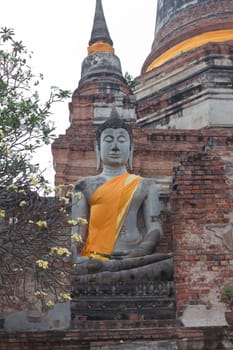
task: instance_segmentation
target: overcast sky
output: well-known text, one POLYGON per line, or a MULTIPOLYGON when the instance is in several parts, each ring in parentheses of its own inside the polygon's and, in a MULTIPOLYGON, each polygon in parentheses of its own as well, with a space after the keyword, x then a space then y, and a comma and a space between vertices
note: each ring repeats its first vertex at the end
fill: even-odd
MULTIPOLYGON (((33 59, 31 63, 34 73, 43 73, 45 78, 42 87, 42 98, 46 98, 52 85, 73 91, 77 86, 80 79, 81 63, 87 55, 87 48, 91 33, 95 8, 95 0, 42 0, 38 1, 28 0, 2 0, 0 12, 0 27, 5 26, 14 29, 17 41, 21 39, 29 51, 33 51, 33 59)), ((111 37, 114 43, 115 53, 121 60, 123 74, 127 71, 134 77, 139 76, 142 65, 150 51, 154 36, 156 13, 156 0, 102 0, 106 20, 111 37)), ((63 134, 68 126, 68 100, 53 109, 53 119, 56 126, 56 134, 63 134)), ((50 167, 46 175, 51 180, 54 176, 50 165, 51 161, 50 149, 48 149, 46 162, 44 159, 44 151, 40 152, 38 159, 43 167, 50 167)))

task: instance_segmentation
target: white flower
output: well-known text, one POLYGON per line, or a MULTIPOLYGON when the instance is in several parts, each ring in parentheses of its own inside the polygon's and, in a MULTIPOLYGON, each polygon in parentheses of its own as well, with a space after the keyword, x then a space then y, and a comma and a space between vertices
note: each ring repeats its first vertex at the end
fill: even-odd
POLYGON ((39 267, 43 269, 47 269, 48 267, 48 261, 42 260, 37 260, 36 263, 38 266, 39 267))
POLYGON ((55 305, 53 301, 50 300, 46 302, 46 306, 50 308, 54 307, 54 305, 55 305))
POLYGON ((0 218, 6 217, 5 216, 5 210, 0 209, 0 218))
POLYGON ((82 237, 77 233, 76 233, 72 235, 72 238, 75 242, 82 243, 82 237))
POLYGON ((47 228, 47 222, 45 221, 38 220, 40 221, 36 222, 36 225, 42 228, 47 228))

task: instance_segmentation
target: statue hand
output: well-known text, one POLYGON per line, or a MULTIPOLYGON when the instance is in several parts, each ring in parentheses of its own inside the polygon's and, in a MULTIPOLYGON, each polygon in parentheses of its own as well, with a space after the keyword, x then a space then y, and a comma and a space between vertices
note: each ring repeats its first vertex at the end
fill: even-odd
POLYGON ((131 251, 127 254, 127 257, 137 257, 144 256, 150 254, 150 252, 147 252, 145 249, 141 248, 137 248, 131 251))
POLYGON ((129 251, 127 250, 123 250, 121 251, 115 251, 111 253, 110 258, 111 259, 120 259, 124 258, 124 257, 129 255, 129 251))

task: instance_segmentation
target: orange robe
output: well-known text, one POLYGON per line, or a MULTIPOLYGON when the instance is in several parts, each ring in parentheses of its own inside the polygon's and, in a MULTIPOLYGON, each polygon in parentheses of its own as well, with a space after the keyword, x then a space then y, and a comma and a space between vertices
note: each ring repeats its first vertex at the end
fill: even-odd
POLYGON ((112 253, 114 246, 124 222, 133 196, 141 179, 140 176, 125 173, 115 177, 105 183, 96 190, 91 199, 91 208, 89 226, 87 242, 81 254, 85 257, 97 257, 97 255, 105 254, 108 255, 112 253))

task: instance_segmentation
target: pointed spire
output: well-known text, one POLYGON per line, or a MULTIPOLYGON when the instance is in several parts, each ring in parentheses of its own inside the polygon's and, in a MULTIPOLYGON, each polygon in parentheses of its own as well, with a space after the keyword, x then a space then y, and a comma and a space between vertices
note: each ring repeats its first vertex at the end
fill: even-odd
POLYGON ((115 55, 115 51, 112 45, 112 41, 109 34, 105 19, 101 0, 96 0, 96 6, 91 38, 89 42, 88 52, 88 56, 84 60, 82 64, 82 68, 81 75, 82 81, 80 81, 79 86, 80 86, 89 79, 96 77, 102 76, 103 80, 106 75, 110 76, 111 75, 117 76, 121 79, 123 78, 120 59, 115 55))
POLYGON ((93 25, 91 36, 89 43, 90 47, 93 43, 101 42, 107 43, 112 46, 114 44, 113 43, 109 34, 105 18, 102 4, 102 0, 96 0, 96 7, 93 25))

